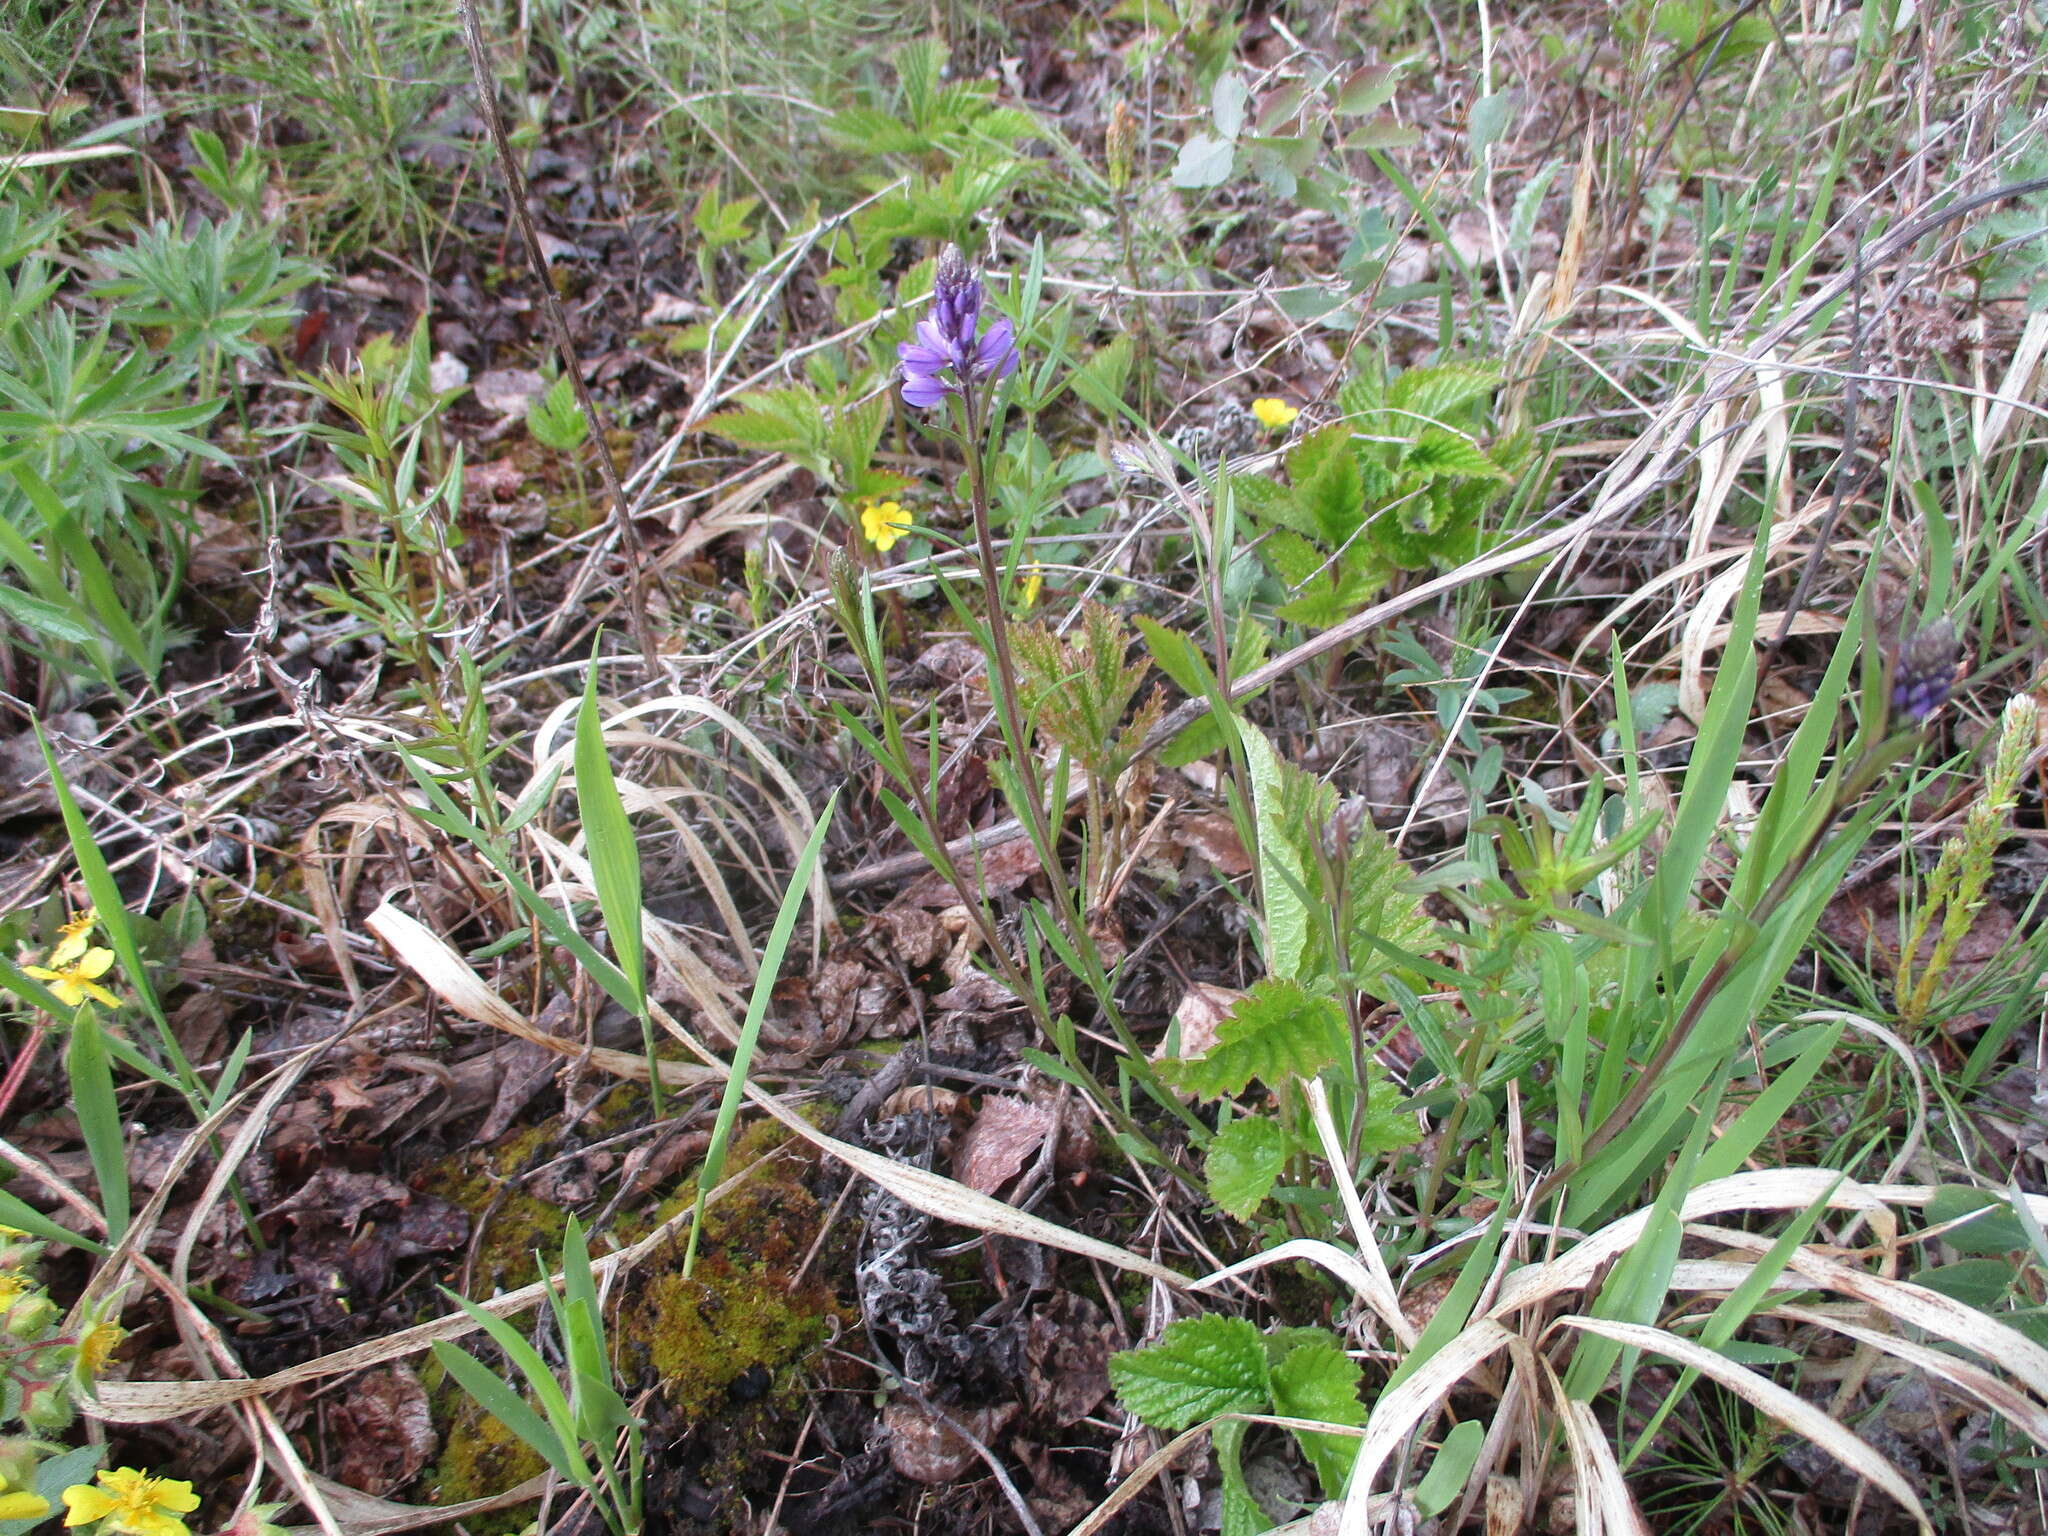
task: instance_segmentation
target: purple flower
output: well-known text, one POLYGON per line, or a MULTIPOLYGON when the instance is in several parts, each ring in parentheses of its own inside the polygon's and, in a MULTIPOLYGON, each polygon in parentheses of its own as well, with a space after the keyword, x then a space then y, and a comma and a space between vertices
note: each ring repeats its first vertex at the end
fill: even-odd
POLYGON ((978 383, 999 381, 1015 371, 1019 361, 1011 321, 998 318, 981 337, 976 335, 983 299, 982 281, 955 248, 949 246, 941 258, 935 278, 932 312, 916 326, 915 340, 898 345, 905 403, 924 410, 937 406, 949 395, 978 383))
POLYGON ((1925 722, 1946 699, 1954 683, 1960 646, 1952 623, 1944 617, 1919 630, 1901 648, 1893 682, 1892 707, 1915 723, 1925 722))

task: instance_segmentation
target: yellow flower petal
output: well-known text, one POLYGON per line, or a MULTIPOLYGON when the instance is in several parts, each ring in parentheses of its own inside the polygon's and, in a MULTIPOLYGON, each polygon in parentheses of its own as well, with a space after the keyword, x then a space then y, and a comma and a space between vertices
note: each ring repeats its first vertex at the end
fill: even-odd
MULTIPOLYGON (((189 1536, 188 1528, 183 1521, 172 1515, 152 1509, 123 1515, 116 1523, 116 1527, 135 1536, 189 1536)), ((193 1500, 193 1508, 199 1501, 193 1500)))
POLYGON ((862 531, 868 541, 878 552, 887 553, 899 539, 912 525, 912 517, 898 502, 891 500, 878 502, 871 499, 863 503, 860 513, 862 531))
POLYGON ((51 1507, 48 1500, 39 1495, 24 1490, 0 1494, 0 1520, 39 1519, 51 1513, 51 1507))
POLYGON ((81 979, 97 979, 111 969, 115 958, 111 950, 104 948, 94 948, 87 951, 77 965, 75 972, 81 979))
POLYGON ((185 1513, 196 1511, 200 1507, 201 1499, 194 1493, 192 1484, 188 1481, 168 1479, 154 1479, 153 1502, 160 1508, 185 1513))
POLYGON ((87 1483, 65 1489, 62 1496, 68 1511, 64 1524, 68 1529, 103 1519, 117 1507, 117 1500, 104 1491, 87 1483))
POLYGON ((1291 424, 1300 414, 1300 410, 1275 397, 1264 397, 1253 400, 1251 407, 1252 413, 1258 421, 1270 431, 1281 429, 1291 424))

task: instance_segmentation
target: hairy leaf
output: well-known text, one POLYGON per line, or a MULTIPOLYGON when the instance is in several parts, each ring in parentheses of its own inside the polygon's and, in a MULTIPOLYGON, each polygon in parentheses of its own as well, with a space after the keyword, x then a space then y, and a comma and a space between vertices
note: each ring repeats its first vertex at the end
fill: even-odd
POLYGON ((1258 1328, 1246 1319, 1207 1315, 1170 1324, 1156 1344, 1111 1356, 1109 1374, 1123 1407, 1151 1426, 1175 1432, 1225 1412, 1257 1412, 1268 1406, 1270 1391, 1265 1348, 1258 1328))

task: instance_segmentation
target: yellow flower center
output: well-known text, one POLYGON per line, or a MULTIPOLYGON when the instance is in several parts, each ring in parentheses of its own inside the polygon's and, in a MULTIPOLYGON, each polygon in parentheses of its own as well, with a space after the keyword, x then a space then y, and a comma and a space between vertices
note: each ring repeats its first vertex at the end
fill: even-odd
POLYGON ((62 1004, 73 1009, 89 997, 110 1007, 119 1007, 119 999, 97 982, 112 968, 115 957, 110 949, 90 947, 66 962, 58 958, 65 945, 60 945, 57 952, 52 953, 50 966, 24 966, 24 973, 47 984, 62 1004))
POLYGON ((79 1342, 79 1365, 87 1377, 97 1377, 104 1369, 112 1354, 126 1336, 126 1330, 114 1323, 102 1322, 91 1325, 86 1329, 79 1342))

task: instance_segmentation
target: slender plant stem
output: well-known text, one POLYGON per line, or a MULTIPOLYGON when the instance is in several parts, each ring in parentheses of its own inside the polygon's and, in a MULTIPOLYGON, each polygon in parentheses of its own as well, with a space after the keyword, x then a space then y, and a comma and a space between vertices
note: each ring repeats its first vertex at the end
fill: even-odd
POLYGON ((659 677, 660 669, 646 601, 647 572, 651 571, 633 521, 632 508, 611 456, 608 418, 601 412, 583 379, 572 332, 555 290, 529 206, 526 186, 497 108, 495 83, 489 70, 473 0, 456 0, 480 107, 506 181, 510 208, 521 235, 562 365, 597 442, 600 475, 612 505, 613 520, 628 567, 628 602, 634 637, 651 677, 659 677))

